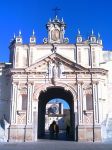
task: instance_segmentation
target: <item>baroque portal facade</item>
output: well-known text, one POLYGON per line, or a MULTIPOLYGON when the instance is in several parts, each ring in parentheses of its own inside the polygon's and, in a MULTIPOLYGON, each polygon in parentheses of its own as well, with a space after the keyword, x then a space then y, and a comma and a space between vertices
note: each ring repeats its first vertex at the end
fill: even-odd
POLYGON ((79 141, 101 141, 101 124, 105 119, 108 112, 108 101, 109 103, 108 94, 108 71, 104 65, 103 48, 102 41, 99 34, 97 38, 92 32, 88 39, 84 41, 81 35, 79 29, 76 39, 76 43, 70 44, 69 39, 64 37, 66 24, 56 16, 53 20, 49 20, 46 26, 48 33, 48 38, 44 38, 42 44, 36 44, 36 39, 34 31, 30 39, 30 44, 23 44, 21 32, 12 40, 9 47, 10 51, 10 63, 0 63, 1 72, 0 77, 0 86, 1 90, 0 95, 0 108, 2 108, 0 114, 1 119, 5 115, 4 119, 6 119, 9 125, 7 129, 7 141, 35 141, 40 138, 44 135, 45 127, 45 111, 46 105, 51 99, 56 98, 60 98, 65 100, 69 104, 70 108, 70 119, 71 133, 72 140, 79 141))

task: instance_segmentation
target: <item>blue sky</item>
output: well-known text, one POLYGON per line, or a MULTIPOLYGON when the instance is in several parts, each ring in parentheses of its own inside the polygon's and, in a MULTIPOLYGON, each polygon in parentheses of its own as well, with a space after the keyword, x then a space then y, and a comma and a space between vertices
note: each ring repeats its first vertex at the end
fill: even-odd
POLYGON ((50 104, 51 102, 54 103, 63 103, 63 107, 66 109, 70 109, 69 105, 68 104, 65 100, 58 98, 56 98, 49 101, 50 104))
POLYGON ((93 28, 95 34, 100 33, 103 40, 104 48, 104 49, 108 50, 112 50, 112 1, 110 0, 18 0, 20 1, 14 0, 4 0, 0 2, 0 62, 7 62, 9 57, 9 52, 8 48, 9 44, 10 41, 13 36, 13 33, 18 34, 19 29, 21 29, 23 39, 24 43, 28 43, 29 42, 29 38, 32 33, 32 30, 35 29, 37 39, 37 43, 41 43, 43 38, 47 36, 47 31, 46 33, 45 25, 47 22, 49 18, 53 18, 54 14, 52 10, 54 7, 58 6, 61 10, 59 16, 60 18, 63 17, 66 24, 67 24, 66 35, 70 40, 70 43, 74 43, 76 36, 78 27, 79 28, 84 38, 86 39, 91 32, 92 28, 93 28))

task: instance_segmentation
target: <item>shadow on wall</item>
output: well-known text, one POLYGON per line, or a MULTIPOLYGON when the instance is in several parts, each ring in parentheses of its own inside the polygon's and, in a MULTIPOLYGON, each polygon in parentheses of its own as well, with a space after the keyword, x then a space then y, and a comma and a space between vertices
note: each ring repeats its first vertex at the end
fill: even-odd
POLYGON ((8 138, 8 132, 9 124, 5 118, 5 115, 3 115, 2 119, 0 121, 0 142, 7 142, 8 138))
POLYGON ((109 113, 104 121, 102 122, 101 129, 102 142, 112 142, 112 113, 109 113))

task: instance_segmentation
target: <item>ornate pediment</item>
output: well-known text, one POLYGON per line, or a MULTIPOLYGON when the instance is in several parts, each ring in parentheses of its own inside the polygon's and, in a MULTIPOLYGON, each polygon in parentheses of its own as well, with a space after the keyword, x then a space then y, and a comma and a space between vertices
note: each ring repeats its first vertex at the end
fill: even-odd
POLYGON ((70 72, 81 71, 85 71, 83 70, 87 71, 87 68, 82 67, 84 66, 79 65, 72 61, 67 58, 64 57, 56 53, 52 53, 52 54, 45 57, 39 60, 38 61, 27 68, 24 70, 27 72, 47 72, 52 70, 56 71, 56 69, 57 69, 63 72, 70 72))

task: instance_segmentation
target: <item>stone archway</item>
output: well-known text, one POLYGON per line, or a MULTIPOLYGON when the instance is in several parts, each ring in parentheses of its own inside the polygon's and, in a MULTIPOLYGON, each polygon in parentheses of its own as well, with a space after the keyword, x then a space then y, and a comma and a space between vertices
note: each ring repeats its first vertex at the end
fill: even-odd
POLYGON ((38 134, 38 138, 42 138, 44 136, 45 130, 45 115, 46 105, 51 99, 58 98, 64 99, 69 105, 70 109, 70 120, 71 130, 71 134, 72 140, 76 140, 76 128, 75 130, 76 123, 75 125, 76 121, 75 112, 77 111, 76 108, 77 108, 76 103, 76 95, 75 91, 73 92, 72 88, 70 91, 70 88, 69 87, 65 88, 61 86, 48 86, 50 87, 45 87, 47 88, 43 91, 40 91, 38 99, 38 134), (72 90, 72 93, 71 91, 72 90))

